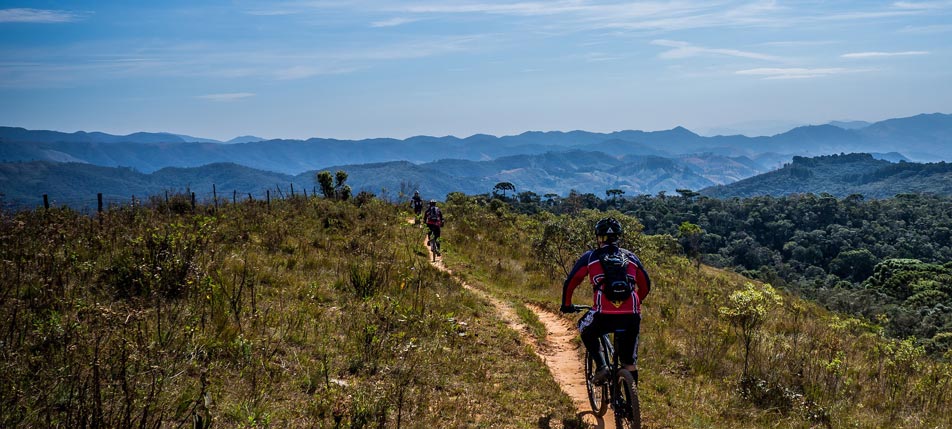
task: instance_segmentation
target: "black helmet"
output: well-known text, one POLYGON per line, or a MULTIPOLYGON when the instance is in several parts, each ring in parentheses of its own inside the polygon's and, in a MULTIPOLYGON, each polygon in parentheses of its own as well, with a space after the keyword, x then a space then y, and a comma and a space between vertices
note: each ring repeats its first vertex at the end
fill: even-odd
POLYGON ((624 232, 622 226, 619 221, 611 217, 600 219, 595 225, 595 236, 621 236, 624 232))
POLYGON ((419 195, 419 191, 414 191, 414 195, 418 195, 417 196, 419 195))

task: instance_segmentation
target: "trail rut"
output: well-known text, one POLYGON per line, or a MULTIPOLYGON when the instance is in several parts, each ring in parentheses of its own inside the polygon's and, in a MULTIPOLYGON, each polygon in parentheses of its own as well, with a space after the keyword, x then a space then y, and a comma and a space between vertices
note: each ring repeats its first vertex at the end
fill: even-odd
MULTIPOLYGON (((585 422, 599 428, 616 427, 611 411, 601 418, 591 413, 584 377, 584 365, 578 349, 580 345, 573 340, 578 336, 578 331, 572 323, 557 314, 531 304, 527 306, 546 328, 546 339, 539 344, 529 333, 528 327, 520 321, 519 317, 511 305, 478 288, 471 286, 455 276, 464 288, 489 302, 495 309, 498 317, 512 329, 520 334, 523 343, 528 345, 548 367, 551 374, 563 391, 571 398, 579 415, 585 422)), ((429 259, 434 267, 451 275, 454 274, 443 263, 441 258, 434 260, 432 253, 428 253, 429 259)))

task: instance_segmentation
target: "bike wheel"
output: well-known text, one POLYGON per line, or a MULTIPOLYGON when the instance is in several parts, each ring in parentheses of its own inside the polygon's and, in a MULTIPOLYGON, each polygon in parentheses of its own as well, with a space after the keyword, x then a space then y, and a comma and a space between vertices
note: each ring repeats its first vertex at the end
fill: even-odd
POLYGON ((616 409, 616 427, 619 429, 640 429, 641 425, 640 404, 638 396, 637 385, 632 374, 628 371, 623 369, 618 372, 618 404, 621 409, 616 409))
POLYGON ((585 372, 586 386, 592 411, 597 416, 603 416, 606 412, 608 408, 608 385, 607 383, 600 386, 593 384, 592 379, 596 370, 595 363, 591 357, 586 351, 585 362, 585 372))

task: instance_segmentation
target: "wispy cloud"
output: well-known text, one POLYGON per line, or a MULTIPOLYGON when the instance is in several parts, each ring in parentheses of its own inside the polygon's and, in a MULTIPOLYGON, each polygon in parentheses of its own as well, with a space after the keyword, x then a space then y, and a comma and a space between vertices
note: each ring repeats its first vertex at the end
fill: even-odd
POLYGON ((10 9, 0 9, 0 23, 61 23, 72 22, 84 19, 87 14, 56 10, 47 10, 27 8, 14 8, 10 9))
POLYGON ((418 19, 407 18, 399 17, 388 19, 371 23, 371 26, 376 28, 389 27, 393 27, 402 25, 418 21, 418 19))
POLYGON ((841 55, 842 58, 854 58, 854 59, 887 57, 929 55, 929 52, 925 51, 903 51, 901 52, 865 52, 849 53, 841 55))
POLYGON ((668 40, 653 40, 650 44, 672 48, 673 49, 660 53, 659 57, 665 59, 678 59, 706 55, 725 56, 745 58, 772 61, 782 61, 779 57, 752 52, 733 49, 715 48, 710 48, 694 45, 688 42, 668 40))
POLYGON ((736 74, 743 75, 759 76, 766 80, 781 79, 804 79, 824 77, 834 75, 858 72, 857 70, 842 68, 757 68, 737 71, 736 74))
POLYGON ((251 97, 256 95, 253 93, 242 92, 238 93, 226 93, 210 94, 198 96, 196 98, 219 102, 229 102, 251 97))
POLYGON ((922 1, 918 2, 902 1, 893 3, 893 6, 900 9, 926 10, 945 9, 952 9, 952 1, 945 0, 943 1, 922 1))

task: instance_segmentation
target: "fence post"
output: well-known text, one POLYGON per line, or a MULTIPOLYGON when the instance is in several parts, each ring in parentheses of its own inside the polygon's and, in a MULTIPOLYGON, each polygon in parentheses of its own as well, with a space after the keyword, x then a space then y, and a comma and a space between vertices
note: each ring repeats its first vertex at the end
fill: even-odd
POLYGON ((267 191, 266 189, 267 205, 270 210, 270 189, 268 189, 267 191))
POLYGON ((191 201, 191 206, 193 211, 195 210, 196 204, 196 196, 194 192, 192 192, 190 193, 191 201))
POLYGON ((254 201, 253 197, 251 193, 248 193, 249 201, 253 201, 252 202, 254 201))
POLYGON ((97 196, 98 203, 98 207, 97 211, 100 215, 102 213, 103 209, 103 197, 102 193, 98 193, 97 196))
POLYGON ((44 209, 48 210, 49 209, 49 205, 48 194, 43 194, 44 209))
POLYGON ((293 183, 290 183, 290 189, 291 197, 293 198, 295 195, 294 190, 293 183))
POLYGON ((303 191, 305 200, 309 199, 308 198, 307 191, 306 193, 306 188, 303 188, 303 191))
POLYGON ((216 211, 217 211, 218 207, 217 192, 215 184, 213 184, 213 195, 214 203, 216 211))
POLYGON ((235 190, 233 190, 233 205, 237 204, 237 191, 235 190))

